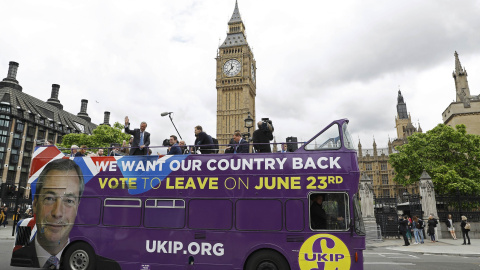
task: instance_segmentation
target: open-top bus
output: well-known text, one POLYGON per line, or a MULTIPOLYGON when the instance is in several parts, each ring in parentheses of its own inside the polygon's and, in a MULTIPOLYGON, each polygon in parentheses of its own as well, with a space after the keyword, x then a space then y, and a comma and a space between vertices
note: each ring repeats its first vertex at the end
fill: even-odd
POLYGON ((34 153, 29 180, 33 193, 34 218, 19 221, 11 262, 13 266, 43 267, 53 260, 56 266, 65 269, 123 269, 142 270, 165 269, 301 269, 363 269, 363 251, 365 247, 365 236, 357 194, 360 174, 355 150, 347 128, 348 119, 334 121, 293 152, 273 153, 143 156, 67 157, 54 146, 37 148, 34 153), (61 167, 72 160, 79 167, 65 169, 61 167))

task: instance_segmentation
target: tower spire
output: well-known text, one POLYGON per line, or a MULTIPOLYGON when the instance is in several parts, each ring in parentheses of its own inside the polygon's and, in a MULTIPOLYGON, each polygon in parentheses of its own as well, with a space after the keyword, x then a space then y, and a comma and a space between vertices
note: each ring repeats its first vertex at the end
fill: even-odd
POLYGON ((397 105, 397 109, 398 119, 408 119, 406 104, 403 97, 400 89, 398 90, 397 105))
POLYGON ((463 102, 465 107, 470 107, 470 97, 471 99, 470 92, 467 77, 468 75, 465 69, 466 68, 462 68, 458 55, 459 54, 455 51, 454 55, 455 57, 455 70, 452 75, 454 79, 455 83, 456 93, 456 102, 463 102))
POLYGON ((234 23, 242 22, 240 14, 238 7, 238 1, 236 0, 234 11, 231 18, 229 22, 229 24, 234 23))
POLYGON ((458 55, 458 54, 455 50, 454 57, 455 55, 455 74, 457 75, 461 75, 466 71, 462 68, 458 55))

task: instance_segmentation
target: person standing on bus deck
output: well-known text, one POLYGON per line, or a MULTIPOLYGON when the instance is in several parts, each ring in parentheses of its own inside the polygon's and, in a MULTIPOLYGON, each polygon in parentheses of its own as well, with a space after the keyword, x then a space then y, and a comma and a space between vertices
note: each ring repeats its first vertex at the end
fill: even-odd
POLYGON ((240 130, 235 130, 232 135, 232 137, 229 142, 229 146, 225 149, 224 153, 234 153, 236 143, 234 137, 236 132, 240 132, 240 130))
POLYGON ((234 153, 249 153, 249 147, 248 142, 244 139, 242 137, 240 132, 235 132, 234 137, 235 145, 233 154, 234 153))
POLYGON ((200 149, 201 154, 209 154, 214 153, 212 147, 213 149, 213 141, 211 137, 211 136, 204 132, 202 127, 199 125, 197 125, 194 130, 196 138, 195 142, 195 146, 196 146, 199 151, 200 149), (204 146, 199 146, 201 145, 206 145, 204 146))
POLYGON ((166 153, 169 155, 178 155, 182 154, 182 151, 179 145, 178 146, 178 141, 176 136, 175 135, 171 135, 169 141, 169 142, 171 146, 169 149, 170 150, 166 153))
POLYGON ((145 131, 147 124, 146 122, 141 122, 140 127, 139 129, 130 130, 130 124, 128 116, 126 116, 125 119, 125 133, 133 135, 133 138, 132 147, 130 150, 130 155, 147 155, 148 153, 148 149, 147 149, 150 144, 150 133, 145 131))
POLYGON ((87 146, 85 145, 81 145, 80 149, 79 149, 77 153, 76 151, 75 157, 81 157, 85 156, 87 146))
POLYGON ((71 152, 70 157, 75 157, 76 153, 77 153, 78 147, 77 145, 72 145, 71 148, 71 152))
POLYGON ((322 205, 324 200, 324 194, 315 194, 311 196, 311 198, 312 202, 310 211, 311 221, 311 225, 312 229, 327 229, 327 215, 322 205))
POLYGON ((256 152, 265 153, 271 153, 270 142, 273 138, 273 129, 272 125, 268 123, 263 121, 260 121, 257 123, 258 129, 253 132, 252 138, 256 152))

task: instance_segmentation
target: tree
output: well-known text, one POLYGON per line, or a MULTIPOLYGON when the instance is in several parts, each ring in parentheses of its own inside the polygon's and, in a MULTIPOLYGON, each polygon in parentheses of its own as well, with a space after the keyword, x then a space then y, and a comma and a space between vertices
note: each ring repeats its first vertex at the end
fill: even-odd
POLYGON ((398 152, 391 155, 389 161, 397 172, 394 181, 405 186, 419 181, 421 175, 424 169, 431 176, 436 190, 441 193, 457 191, 480 193, 480 136, 477 135, 467 134, 465 125, 457 125, 455 129, 440 123, 433 129, 424 133, 415 133, 408 137, 408 143, 397 148, 398 152))
POLYGON ((92 135, 71 133, 64 136, 61 144, 57 145, 63 148, 69 148, 74 144, 78 146, 85 145, 89 148, 104 148, 109 147, 113 143, 117 143, 122 144, 124 140, 128 141, 131 135, 123 132, 122 133, 123 125, 116 121, 112 128, 110 125, 101 125, 97 126, 97 128, 93 130, 92 135))

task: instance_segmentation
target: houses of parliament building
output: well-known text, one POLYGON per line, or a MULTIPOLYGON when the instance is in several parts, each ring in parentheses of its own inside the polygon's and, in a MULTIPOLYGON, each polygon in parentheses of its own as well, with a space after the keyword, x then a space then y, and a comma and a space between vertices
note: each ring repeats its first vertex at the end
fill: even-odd
MULTIPOLYGON (((393 179, 395 175, 394 169, 388 161, 391 154, 397 152, 395 148, 408 142, 408 137, 414 133, 422 131, 419 123, 417 128, 412 123, 410 114, 407 111, 406 103, 400 90, 399 89, 397 100, 397 115, 395 118, 395 125, 397 133, 397 138, 392 141, 389 139, 387 148, 378 148, 374 140, 372 149, 364 149, 361 143, 358 144, 358 161, 361 173, 369 177, 373 182, 374 192, 375 196, 400 198, 406 190, 410 194, 419 194, 419 189, 418 184, 405 187, 394 182, 393 179)), ((480 135, 480 121, 478 120, 480 115, 480 95, 471 95, 465 68, 461 65, 457 51, 454 53, 455 68, 452 74, 454 80, 456 100, 452 102, 442 114, 444 124, 453 127, 459 124, 465 124, 467 133, 471 134, 480 135)))

